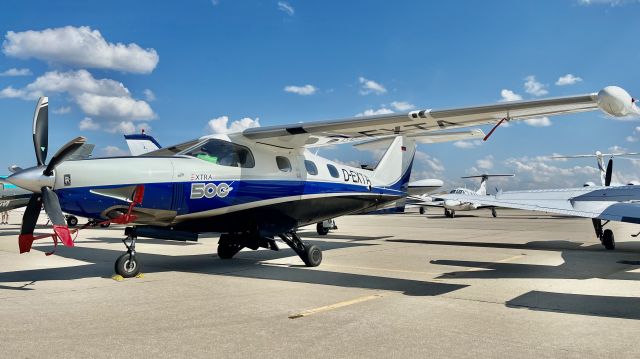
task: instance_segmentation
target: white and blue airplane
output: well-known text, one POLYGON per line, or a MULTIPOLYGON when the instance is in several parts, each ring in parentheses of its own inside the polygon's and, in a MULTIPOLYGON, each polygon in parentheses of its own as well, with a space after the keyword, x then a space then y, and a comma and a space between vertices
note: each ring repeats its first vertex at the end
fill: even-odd
POLYGON ((14 173, 7 178, 8 182, 33 192, 25 211, 19 240, 20 252, 29 252, 34 240, 42 237, 33 234, 42 204, 53 225, 53 238, 68 246, 74 245, 62 212, 98 220, 133 225, 125 229, 127 251, 116 260, 116 272, 124 277, 136 276, 140 269, 135 247, 137 236, 177 240, 196 240, 200 232, 219 232, 218 254, 220 258, 231 258, 243 248, 257 249, 261 247, 279 250, 274 238, 279 238, 293 249, 307 266, 318 266, 322 259, 322 252, 317 246, 305 243, 296 235, 295 228, 355 212, 380 208, 405 196, 410 168, 415 151, 415 141, 436 132, 465 127, 501 123, 505 121, 601 109, 613 116, 625 116, 637 110, 629 94, 621 88, 611 86, 592 94, 440 110, 427 109, 410 112, 254 128, 235 133, 206 136, 136 156, 67 160, 68 156, 85 143, 85 138, 79 137, 67 143, 46 164, 48 145, 48 99, 44 96, 38 101, 33 122, 33 136, 37 165, 14 173), (350 167, 312 154, 308 148, 344 143, 352 143, 381 138, 392 140, 374 170, 350 167), (404 143, 409 138, 414 144, 404 143))
MULTIPOLYGON (((551 189, 499 192, 495 195, 474 199, 483 205, 544 212, 578 217, 591 218, 596 236, 604 247, 609 250, 615 249, 615 240, 613 230, 603 228, 611 221, 615 221, 640 224, 640 185, 612 185, 612 174, 613 162, 610 160, 605 170, 604 182, 602 186, 591 185, 575 188, 551 189)), ((444 196, 448 200, 466 201, 474 197, 462 194, 449 194, 444 196)), ((632 236, 637 237, 640 233, 632 236)))

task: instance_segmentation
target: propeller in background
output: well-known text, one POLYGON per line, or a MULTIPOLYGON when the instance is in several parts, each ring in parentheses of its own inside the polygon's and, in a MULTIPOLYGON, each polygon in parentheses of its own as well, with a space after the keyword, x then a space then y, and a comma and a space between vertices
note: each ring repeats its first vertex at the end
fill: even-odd
POLYGON ((53 189, 55 182, 55 168, 81 147, 87 140, 83 137, 79 137, 69 142, 59 149, 48 164, 46 164, 48 145, 48 97, 40 97, 35 110, 33 121, 33 140, 36 158, 37 166, 26 169, 12 166, 13 174, 7 178, 7 181, 20 187, 34 192, 28 203, 24 213, 19 240, 20 253, 28 252, 31 248, 32 242, 36 239, 33 234, 42 206, 53 224, 53 228, 56 237, 60 239, 64 245, 70 247, 74 245, 57 196, 53 189))

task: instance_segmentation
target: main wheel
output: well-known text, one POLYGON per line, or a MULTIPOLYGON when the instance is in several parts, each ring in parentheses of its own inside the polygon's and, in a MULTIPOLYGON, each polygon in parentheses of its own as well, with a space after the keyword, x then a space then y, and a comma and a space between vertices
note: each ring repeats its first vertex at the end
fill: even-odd
POLYGON ((455 216, 455 210, 450 210, 450 218, 454 218, 455 216))
POLYGON ((419 212, 421 215, 425 213, 425 211, 424 207, 420 207, 419 210, 419 212))
POLYGON ((140 271, 140 266, 138 261, 135 255, 131 256, 129 253, 125 253, 118 258, 115 263, 115 272, 125 278, 130 278, 136 276, 140 271))
POLYGON ((78 224, 78 220, 77 217, 73 216, 68 216, 66 219, 67 225, 70 227, 74 227, 78 224))
POLYGON ((444 212, 445 217, 450 217, 450 213, 448 209, 446 209, 445 207, 444 212))
POLYGON ((316 226, 317 233, 320 235, 327 235, 329 232, 329 228, 324 227, 323 222, 318 222, 316 226))
POLYGON ((106 228, 110 226, 110 222, 105 222, 107 223, 101 223, 100 226, 102 228, 106 228))
POLYGON ((305 246, 305 254, 303 260, 306 266, 311 267, 315 267, 319 265, 322 261, 322 252, 319 247, 315 245, 311 245, 309 246, 305 246))
POLYGON ((243 248, 240 244, 230 243, 219 243, 217 251, 219 258, 224 259, 230 259, 235 255, 243 248))
POLYGON ((601 240, 602 241, 602 245, 608 250, 614 250, 615 248, 615 241, 613 231, 609 229, 605 229, 603 233, 601 240))
POLYGON ((495 208, 492 208, 492 215, 494 218, 497 217, 497 212, 495 208))

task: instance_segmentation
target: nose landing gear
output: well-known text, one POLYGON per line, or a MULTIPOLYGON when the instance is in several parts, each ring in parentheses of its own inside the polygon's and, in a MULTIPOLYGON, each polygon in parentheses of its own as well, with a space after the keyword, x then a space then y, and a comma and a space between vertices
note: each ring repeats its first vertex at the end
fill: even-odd
POLYGON ((125 229, 126 238, 122 240, 123 243, 127 249, 127 252, 118 257, 115 263, 115 272, 124 278, 129 278, 134 277, 140 273, 140 265, 136 255, 135 247, 137 236, 134 228, 129 227, 125 229))

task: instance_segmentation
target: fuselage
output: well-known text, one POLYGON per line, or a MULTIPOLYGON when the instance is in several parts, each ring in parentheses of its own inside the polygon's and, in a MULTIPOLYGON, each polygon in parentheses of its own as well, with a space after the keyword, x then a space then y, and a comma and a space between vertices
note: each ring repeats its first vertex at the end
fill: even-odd
MULTIPOLYGON (((480 205, 477 203, 464 201, 452 200, 445 200, 443 204, 444 208, 450 210, 461 211, 465 211, 476 210, 480 205)), ((477 192, 466 188, 457 188, 450 191, 449 194, 458 194, 476 196, 481 196, 477 192)))
POLYGON ((187 153, 163 156, 143 156, 80 160, 61 163, 56 169, 54 190, 58 195, 63 212, 96 219, 113 218, 126 211, 136 186, 144 185, 144 202, 135 208, 139 223, 197 232, 237 232, 257 230, 265 234, 274 234, 327 219, 368 209, 374 209, 405 196, 409 171, 400 175, 395 183, 378 183, 372 171, 352 167, 328 160, 301 149, 287 149, 253 143, 229 142, 227 136, 210 136, 200 142, 187 153), (216 146, 229 146, 221 155, 215 153, 216 146))

